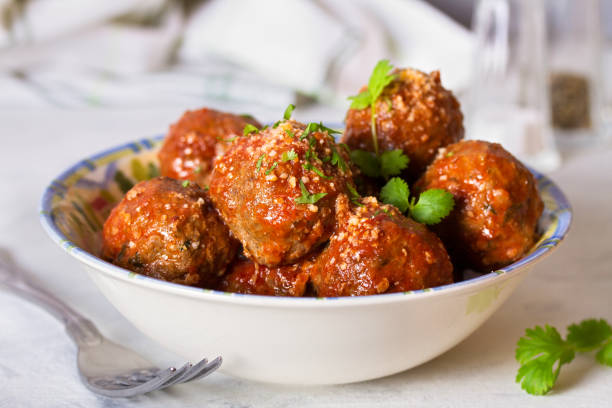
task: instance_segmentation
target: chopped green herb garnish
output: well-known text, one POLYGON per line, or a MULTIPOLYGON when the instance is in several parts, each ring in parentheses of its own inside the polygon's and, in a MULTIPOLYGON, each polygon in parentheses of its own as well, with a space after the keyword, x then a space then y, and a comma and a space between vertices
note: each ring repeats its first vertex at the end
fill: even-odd
POLYGON ((348 169, 346 163, 342 157, 334 146, 331 146, 332 154, 331 159, 331 163, 332 165, 336 165, 342 172, 344 172, 348 169))
POLYGON ((282 157, 281 155, 282 162, 285 162, 294 160, 298 158, 298 156, 296 152, 293 149, 288 152, 283 152, 282 157))
POLYGON ((395 75, 390 74, 393 68, 393 67, 388 60, 381 60, 375 66, 369 80, 367 89, 355 96, 347 98, 352 101, 351 105, 351 109, 364 109, 370 106, 371 110, 371 129, 373 144, 376 156, 379 154, 378 147, 378 143, 376 129, 376 102, 382 92, 387 85, 392 82, 395 77, 395 75))
POLYGON ((275 122, 274 123, 272 127, 272 128, 276 129, 282 122, 283 121, 279 120, 275 122))
POLYGON ((323 125, 322 122, 318 123, 310 122, 307 126, 299 140, 302 140, 310 135, 310 133, 315 132, 327 132, 328 134, 329 135, 341 133, 341 131, 329 128, 323 125))
POLYGON ((285 129, 285 131, 291 138, 295 138, 295 136, 293 132, 292 133, 291 129, 285 129))
POLYGON ((324 179, 329 180, 333 178, 329 176, 327 176, 319 169, 308 162, 307 162, 303 164, 303 168, 314 172, 319 176, 324 179))
POLYGON ((190 181, 189 180, 185 180, 182 182, 182 186, 184 187, 188 187, 190 185, 190 181))
POLYGON ((278 165, 278 162, 274 162, 270 168, 265 172, 265 175, 269 175, 278 165))
POLYGON ((292 115, 293 110, 294 112, 295 107, 293 104, 289 104, 286 109, 283 115, 283 118, 286 120, 290 120, 292 115))
POLYGON ((196 174, 201 172, 201 167, 199 164, 198 166, 194 168, 194 173, 196 173, 196 174))
POLYGON ((256 166, 256 171, 259 171, 261 167, 262 163, 263 160, 266 155, 264 152, 263 154, 261 154, 257 161, 256 166))
POLYGON ((359 200, 360 200, 361 196, 353 186, 347 183, 346 185, 349 192, 349 198, 352 203, 359 206, 363 206, 362 205, 359 200))
POLYGON ((264 125, 260 130, 260 132, 266 130, 269 126, 268 125, 264 125))
POLYGON ((234 141, 237 137, 235 135, 234 137, 226 139, 219 137, 217 137, 217 140, 223 142, 230 143, 234 141))
POLYGON ((452 157, 454 154, 454 152, 452 151, 450 151, 446 153, 445 157, 452 157))
POLYGON ((418 222, 430 225, 438 223, 451 212, 454 206, 454 200, 452 194, 442 189, 433 189, 427 190, 420 194, 418 201, 415 202, 415 198, 410 199, 410 191, 406 182, 397 176, 389 180, 385 186, 381 189, 380 198, 385 203, 394 205, 403 213, 408 211, 410 216, 418 222))
POLYGON ((314 204, 326 195, 328 193, 321 193, 311 194, 307 189, 304 184, 302 180, 298 183, 300 184, 301 196, 295 199, 296 203, 301 204, 314 204))
POLYGON ((596 355, 596 360, 603 365, 612 367, 612 327, 603 319, 590 319, 568 326, 567 340, 563 340, 556 328, 547 325, 543 328, 538 326, 532 329, 526 329, 525 335, 518 340, 515 356, 516 360, 521 364, 516 377, 516 382, 521 384, 521 388, 531 395, 544 395, 552 389, 559 375, 562 366, 571 362, 574 358, 576 352, 585 352, 599 349, 596 355))
POLYGON ((243 135, 245 136, 249 135, 254 132, 256 133, 259 132, 259 129, 255 126, 251 124, 246 124, 243 130, 243 135))

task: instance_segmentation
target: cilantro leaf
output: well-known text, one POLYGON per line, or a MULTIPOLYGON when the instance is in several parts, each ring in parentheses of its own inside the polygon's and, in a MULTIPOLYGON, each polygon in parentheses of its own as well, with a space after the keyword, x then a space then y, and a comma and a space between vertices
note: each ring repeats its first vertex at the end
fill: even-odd
POLYGON ((286 121, 287 120, 291 119, 292 112, 294 111, 295 107, 293 104, 289 104, 286 109, 283 115, 283 117, 286 121))
POLYGON ((415 205, 411 206, 410 211, 411 217, 418 222, 430 225, 439 223, 441 219, 445 217, 450 213, 454 206, 453 194, 441 189, 431 189, 425 191, 420 195, 418 200, 415 205))
POLYGON ((288 152, 284 151, 281 157, 282 162, 285 162, 294 160, 298 158, 298 156, 294 149, 292 149, 288 152))
POLYGON ((246 124, 243 130, 243 135, 246 136, 254 132, 256 133, 259 132, 259 129, 253 125, 251 124, 246 124))
POLYGON ((372 102, 371 94, 368 89, 356 95, 347 98, 352 101, 350 107, 352 109, 356 109, 358 110, 368 108, 372 102))
POLYGON ((359 168, 366 176, 373 177, 381 177, 381 168, 379 159, 372 153, 367 151, 361 150, 352 150, 351 153, 351 159, 359 168))
POLYGON ((384 89, 396 76, 389 74, 393 67, 388 60, 380 60, 376 65, 370 77, 368 85, 368 90, 371 94, 372 102, 370 103, 374 103, 378 98, 384 89))
POLYGON ((596 358, 599 363, 607 366, 612 367, 612 341, 610 341, 601 348, 596 355, 596 358))
POLYGON ((396 177, 390 179, 381 190, 380 197, 384 203, 393 205, 399 209, 403 214, 409 207, 409 188, 406 182, 400 178, 396 177))
POLYGON ((405 155, 401 149, 394 149, 396 150, 384 151, 380 156, 380 168, 381 174, 384 178, 388 178, 390 176, 399 175, 407 166, 409 162, 409 158, 405 155))
POLYGON ((525 336, 520 338, 517 344, 515 355, 516 360, 521 364, 516 377, 516 382, 521 384, 521 388, 533 395, 543 395, 550 391, 558 377, 561 366, 572 361, 575 355, 573 348, 566 342, 561 337, 558 331, 553 327, 546 325, 545 328, 537 326, 533 329, 527 329, 525 336))
POLYGON ((568 327, 567 341, 573 345, 577 351, 590 351, 599 347, 612 336, 612 329, 606 321, 602 319, 589 319, 583 321, 577 325, 573 324, 568 327))
POLYGON ((322 198, 328 194, 326 193, 321 193, 311 194, 307 189, 302 180, 300 180, 300 184, 301 196, 295 199, 295 202, 299 204, 314 204, 322 198))

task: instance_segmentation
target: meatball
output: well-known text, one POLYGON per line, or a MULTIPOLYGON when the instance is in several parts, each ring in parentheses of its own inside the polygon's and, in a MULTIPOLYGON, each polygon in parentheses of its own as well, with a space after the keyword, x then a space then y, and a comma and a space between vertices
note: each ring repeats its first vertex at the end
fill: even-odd
POLYGON ((178 122, 171 126, 159 154, 161 175, 173 178, 191 180, 203 187, 208 185, 214 159, 224 153, 233 138, 241 136, 244 128, 247 124, 260 125, 255 119, 217 111, 210 109, 205 108, 197 110, 185 112, 178 122))
POLYGON ((440 150, 436 159, 414 186, 417 192, 432 188, 441 188, 453 194, 455 201, 455 207, 451 214, 438 225, 434 227, 456 262, 462 262, 480 271, 490 271, 507 265, 517 260, 534 244, 538 220, 543 210, 543 204, 538 192, 534 178, 530 171, 499 144, 472 140, 456 143, 440 150))
MULTIPOLYGON (((459 104, 451 92, 442 87, 438 70, 428 74, 409 68, 394 71, 395 79, 385 88, 375 104, 376 129, 378 144, 381 151, 401 149, 410 159, 405 176, 414 181, 434 158, 438 148, 460 140, 464 137, 463 118, 459 104)), ((370 151, 374 151, 371 128, 371 108, 349 110, 346 117, 346 129, 343 140, 350 148, 370 151)))
POLYGON ((257 264, 249 260, 245 260, 235 263, 228 274, 224 276, 219 285, 218 289, 223 291, 246 294, 250 294, 274 296, 292 296, 296 297, 304 295, 309 279, 309 268, 311 264, 310 260, 303 261, 296 264, 276 267, 268 267, 257 264))
POLYGON ((334 227, 334 203, 337 195, 347 191, 346 183, 352 183, 348 154, 336 144, 327 131, 305 131, 307 126, 294 121, 283 121, 275 126, 236 140, 222 157, 217 160, 211 177, 210 196, 222 217, 233 233, 242 243, 246 256, 258 263, 271 267, 294 262, 328 239, 334 227))
POLYGON ((329 297, 368 295, 422 289, 452 283, 453 266, 445 249, 438 237, 424 226, 402 215, 394 206, 381 204, 373 197, 362 198, 360 205, 351 206, 346 196, 342 196, 337 199, 338 226, 330 240, 329 245, 317 259, 311 271, 311 282, 317 295, 329 297))
POLYGON ((228 229, 218 216, 205 192, 194 183, 189 184, 163 177, 141 182, 128 191, 120 203, 113 209, 104 225, 103 232, 103 256, 117 265, 148 276, 172 282, 190 285, 211 285, 216 282, 236 253, 238 242, 231 237, 228 229))

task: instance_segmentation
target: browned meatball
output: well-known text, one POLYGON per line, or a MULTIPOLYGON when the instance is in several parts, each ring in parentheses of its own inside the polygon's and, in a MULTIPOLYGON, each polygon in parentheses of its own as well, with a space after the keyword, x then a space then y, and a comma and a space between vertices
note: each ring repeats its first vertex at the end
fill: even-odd
POLYGON ((184 179, 194 181, 203 187, 208 185, 214 159, 224 153, 233 138, 242 136, 244 127, 249 123, 259 127, 260 125, 255 119, 217 111, 210 109, 204 108, 198 110, 185 112, 181 118, 175 124, 171 125, 159 154, 161 175, 177 179, 184 179))
POLYGON ((304 295, 309 278, 309 267, 311 264, 310 260, 302 261, 296 264, 269 268, 263 265, 257 264, 249 260, 246 260, 237 262, 233 265, 228 274, 224 276, 217 289, 224 291, 237 293, 276 296, 292 296, 296 297, 304 295))
POLYGON ((112 211, 104 225, 103 232, 103 256, 117 265, 151 277, 188 285, 212 285, 223 274, 228 263, 232 261, 238 245, 237 241, 231 237, 228 229, 221 221, 204 191, 195 184, 187 185, 173 179, 162 177, 141 182, 127 192, 124 198, 112 211))
MULTIPOLYGON (((407 68, 393 71, 396 77, 384 90, 375 105, 377 138, 380 151, 400 149, 411 159, 406 173, 407 179, 415 180, 434 158, 438 148, 456 142, 464 137, 463 118, 459 104, 453 94, 441 85, 439 72, 435 71, 430 74, 407 68)), ((371 128, 371 111, 369 107, 361 110, 349 109, 346 118, 346 129, 343 140, 351 148, 374 152, 371 128)))
POLYGON ((210 195, 215 205, 235 236, 242 242, 246 255, 257 263, 271 267, 294 262, 328 239, 334 226, 334 204, 336 196, 347 191, 346 182, 352 182, 347 153, 334 142, 333 138, 325 131, 315 131, 305 135, 306 125, 293 121, 283 121, 276 127, 268 128, 250 136, 238 138, 223 156, 216 161, 210 184, 210 195))
POLYGON ((453 194, 455 201, 455 209, 435 229, 453 256, 454 260, 467 263, 478 270, 487 271, 505 266, 519 259, 534 243, 536 236, 536 227, 543 208, 543 204, 538 193, 535 180, 530 171, 499 144, 473 140, 456 143, 440 150, 438 156, 416 184, 415 189, 421 191, 432 188, 442 188, 453 194))
POLYGON ((337 202, 338 223, 336 232, 332 235, 329 245, 317 259, 311 271, 311 281, 317 295, 329 297, 368 295, 422 289, 452 283, 453 266, 445 249, 440 240, 423 225, 405 217, 393 206, 381 204, 373 196, 361 199, 361 206, 350 206, 346 196, 340 196, 337 202))

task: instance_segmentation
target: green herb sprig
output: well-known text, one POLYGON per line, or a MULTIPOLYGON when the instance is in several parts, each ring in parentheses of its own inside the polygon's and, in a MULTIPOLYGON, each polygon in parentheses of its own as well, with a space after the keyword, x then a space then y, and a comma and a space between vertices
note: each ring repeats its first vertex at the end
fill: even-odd
POLYGON ((388 60, 380 60, 374 68, 369 80, 367 89, 357 95, 347 98, 352 101, 351 106, 352 109, 364 109, 370 106, 371 110, 371 131, 373 140, 373 144, 376 156, 380 155, 379 154, 376 126, 376 102, 380 96, 385 87, 395 79, 395 75, 391 74, 393 67, 388 60))
POLYGON ((515 355, 516 360, 521 364, 516 377, 516 382, 521 384, 521 388, 531 395, 545 395, 552 389, 559 375, 561 367, 569 363, 574 359, 576 352, 587 352, 599 349, 595 357, 600 364, 612 367, 612 328, 605 319, 587 319, 577 324, 573 324, 567 327, 568 334, 564 341, 556 328, 548 325, 544 327, 537 326, 531 329, 526 329, 525 335, 518 340, 515 355))
POLYGON ((296 203, 301 204, 314 204, 322 198, 328 194, 326 193, 321 193, 311 194, 307 189, 302 180, 298 183, 300 184, 301 196, 295 199, 296 203))
POLYGON ((410 191, 407 183, 399 177, 392 177, 381 190, 380 194, 380 198, 384 203, 393 205, 399 209, 402 213, 408 213, 412 218, 418 222, 430 225, 437 224, 452 211, 454 204, 454 200, 452 194, 442 189, 429 189, 420 194, 418 200, 414 197, 410 198, 410 191))

